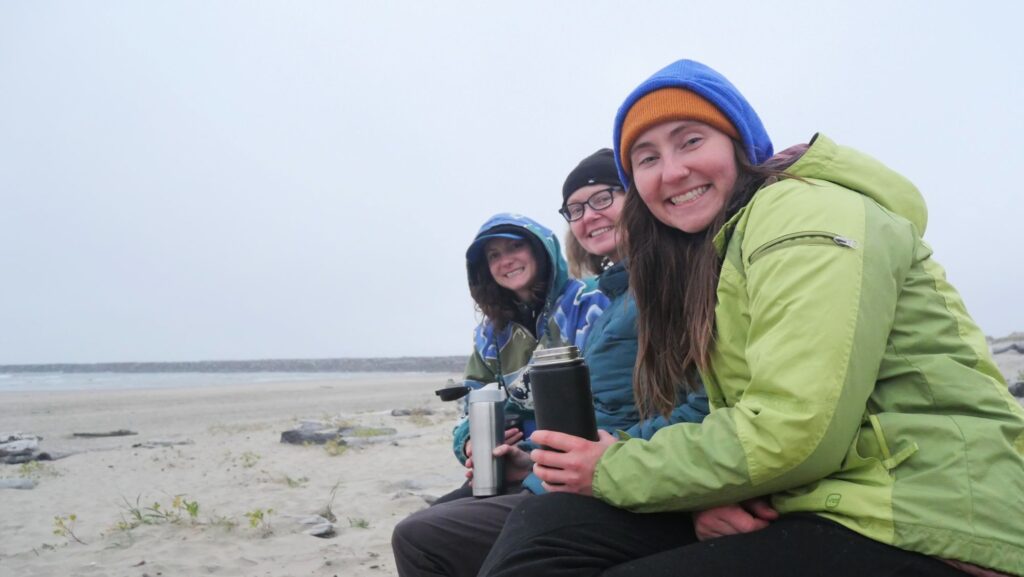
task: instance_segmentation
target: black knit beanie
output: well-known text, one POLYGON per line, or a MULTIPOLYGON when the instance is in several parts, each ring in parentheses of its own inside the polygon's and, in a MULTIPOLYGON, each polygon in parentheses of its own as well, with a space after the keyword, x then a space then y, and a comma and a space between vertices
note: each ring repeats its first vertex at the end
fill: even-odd
POLYGON ((605 184, 611 186, 622 187, 617 170, 613 151, 608 148, 603 148, 582 160, 572 172, 567 177, 563 186, 563 207, 571 195, 577 190, 585 186, 596 184, 605 184))

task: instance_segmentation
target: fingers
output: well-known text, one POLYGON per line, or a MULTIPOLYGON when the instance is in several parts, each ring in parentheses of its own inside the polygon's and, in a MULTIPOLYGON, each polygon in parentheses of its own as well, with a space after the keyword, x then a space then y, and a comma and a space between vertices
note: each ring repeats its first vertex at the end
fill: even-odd
POLYGON ((504 442, 509 445, 513 445, 519 442, 523 439, 523 433, 520 429, 516 428, 510 428, 505 431, 504 438, 504 442))
POLYGON ((692 517, 695 533, 698 539, 702 541, 723 536, 723 530, 720 518, 715 515, 721 508, 715 508, 708 510, 694 512, 692 517))
POLYGON ((585 439, 571 435, 554 431, 538 430, 533 433, 530 438, 533 442, 550 448, 559 451, 567 452, 577 447, 581 444, 590 442, 585 439))
POLYGON ((548 490, 570 492, 587 495, 591 494, 591 486, 592 480, 590 476, 582 473, 577 469, 570 468, 564 469, 545 466, 535 463, 533 471, 548 490))
POLYGON ((764 498, 758 498, 745 501, 741 504, 750 514, 759 519, 767 521, 773 521, 779 518, 779 513, 773 508, 768 500, 764 498))
POLYGON ((725 536, 751 532, 766 528, 770 524, 768 520, 756 517, 743 506, 738 504, 717 507, 707 510, 694 513, 693 517, 695 532, 699 540, 703 540, 725 536))
POLYGON ((761 519, 759 519, 747 514, 748 515, 738 517, 732 520, 731 528, 733 529, 733 533, 747 533, 759 530, 767 527, 769 523, 761 519))
POLYGON ((536 431, 531 437, 532 441, 547 448, 532 451, 530 455, 535 464, 534 471, 543 481, 550 485, 561 485, 562 488, 552 490, 562 490, 584 495, 592 495, 592 484, 594 472, 597 463, 608 447, 617 442, 613 436, 606 434, 600 435, 596 442, 566 434, 552 431, 536 431))

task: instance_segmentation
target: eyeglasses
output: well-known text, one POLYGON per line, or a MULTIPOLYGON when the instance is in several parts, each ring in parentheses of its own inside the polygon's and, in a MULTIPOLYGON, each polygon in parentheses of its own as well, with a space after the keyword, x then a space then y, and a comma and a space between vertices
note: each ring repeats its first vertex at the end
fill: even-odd
POLYGON ((585 212, 585 207, 588 206, 595 211, 601 211, 612 205, 614 201, 614 193, 624 190, 619 187, 609 187, 609 188, 598 191, 593 194, 583 203, 571 203, 562 208, 558 211, 565 219, 568 222, 573 222, 582 218, 585 212))

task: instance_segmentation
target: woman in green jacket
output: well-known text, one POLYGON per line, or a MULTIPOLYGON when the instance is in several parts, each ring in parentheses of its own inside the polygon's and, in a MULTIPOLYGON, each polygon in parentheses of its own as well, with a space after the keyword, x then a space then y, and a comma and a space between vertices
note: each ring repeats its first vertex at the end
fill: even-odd
POLYGON ((681 393, 674 384, 702 376, 713 410, 702 424, 676 423, 649 439, 617 440, 606 434, 597 443, 548 431, 535 432, 532 441, 555 450, 534 450, 535 471, 551 492, 514 510, 480 575, 825 575, 1024 575, 1024 410, 1008 393, 983 337, 922 238, 927 220, 923 200, 913 184, 872 158, 819 136, 777 156, 758 116, 732 84, 712 69, 686 59, 669 65, 633 90, 617 113, 614 134, 619 173, 629 186, 622 217, 639 320, 639 353, 634 385, 637 404, 650 413, 664 413, 681 393))

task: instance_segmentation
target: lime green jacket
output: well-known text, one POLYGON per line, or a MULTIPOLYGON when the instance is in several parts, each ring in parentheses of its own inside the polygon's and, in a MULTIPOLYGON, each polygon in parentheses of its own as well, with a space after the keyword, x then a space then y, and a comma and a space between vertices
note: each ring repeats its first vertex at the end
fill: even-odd
POLYGON ((991 358, 986 341, 922 239, 927 211, 915 186, 877 161, 819 136, 789 171, 803 180, 785 179, 762 189, 724 227, 714 242, 723 261, 717 293, 715 345, 704 380, 713 410, 702 424, 681 423, 661 430, 649 441, 634 439, 613 445, 598 463, 593 482, 594 495, 617 506, 641 512, 699 510, 768 494, 780 513, 809 512, 822 515, 868 537, 910 550, 1024 576, 1024 411, 1011 395, 991 358))

